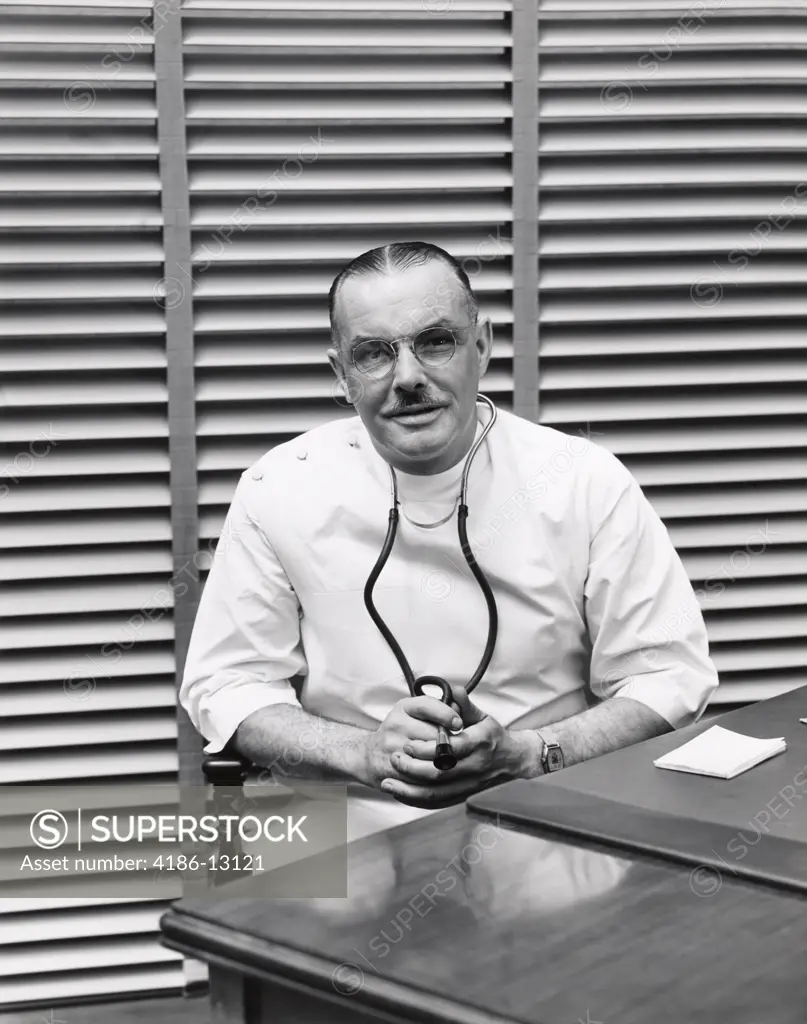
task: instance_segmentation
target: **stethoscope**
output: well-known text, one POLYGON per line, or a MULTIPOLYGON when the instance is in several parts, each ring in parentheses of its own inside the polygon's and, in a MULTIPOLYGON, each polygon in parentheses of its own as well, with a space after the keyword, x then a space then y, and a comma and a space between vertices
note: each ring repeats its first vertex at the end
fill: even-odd
MULTIPOLYGON (((426 695, 424 687, 434 686, 440 689, 442 702, 450 706, 452 699, 451 688, 444 678, 433 675, 420 676, 416 680, 402 649, 374 606, 372 599, 373 588, 391 552, 396 536, 398 520, 398 497, 396 474, 390 464, 392 505, 389 512, 389 527, 382 550, 364 588, 364 601, 369 614, 392 650, 402 670, 412 696, 426 695)), ((480 393, 476 399, 489 405, 492 415, 467 457, 463 471, 457 521, 460 544, 468 565, 477 580, 486 600, 489 616, 488 638, 482 658, 474 674, 464 688, 469 694, 481 679, 491 660, 497 638, 498 616, 494 595, 482 571, 473 557, 468 541, 466 525, 468 510, 466 502, 468 476, 473 458, 497 419, 497 410, 493 402, 480 393)), ((438 740, 433 765, 440 770, 448 770, 456 765, 457 759, 452 750, 446 730, 438 726, 438 740)), ((445 520, 429 526, 442 525, 445 520)))

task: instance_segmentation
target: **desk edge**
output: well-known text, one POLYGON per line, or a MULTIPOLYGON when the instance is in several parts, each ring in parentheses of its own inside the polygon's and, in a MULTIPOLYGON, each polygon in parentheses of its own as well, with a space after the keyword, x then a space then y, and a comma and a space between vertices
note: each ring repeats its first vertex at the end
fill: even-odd
MULTIPOLYGON (((351 996, 340 994, 333 984, 333 973, 338 966, 351 961, 334 962, 290 946, 284 946, 270 940, 251 936, 226 926, 212 923, 193 914, 169 908, 160 918, 160 943, 165 947, 257 979, 292 989, 314 991, 327 1002, 334 1002, 343 1007, 354 1005, 370 1010, 377 1009, 400 1019, 403 1010, 407 1019, 425 1024, 528 1024, 519 1018, 505 1017, 381 977, 375 977, 362 971, 363 983, 358 992, 351 996), (245 957, 242 961, 234 956, 236 950, 245 957)), ((541 1024, 532 1020, 529 1024, 541 1024)))

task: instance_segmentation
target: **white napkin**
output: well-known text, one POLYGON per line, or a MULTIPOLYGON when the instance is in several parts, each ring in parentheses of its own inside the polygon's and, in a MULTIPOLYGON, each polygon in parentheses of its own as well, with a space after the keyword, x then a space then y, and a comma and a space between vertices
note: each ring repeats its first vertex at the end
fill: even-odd
POLYGON ((786 749, 786 743, 783 737, 767 739, 749 737, 715 725, 680 747, 653 761, 656 767, 727 779, 731 779, 786 749))

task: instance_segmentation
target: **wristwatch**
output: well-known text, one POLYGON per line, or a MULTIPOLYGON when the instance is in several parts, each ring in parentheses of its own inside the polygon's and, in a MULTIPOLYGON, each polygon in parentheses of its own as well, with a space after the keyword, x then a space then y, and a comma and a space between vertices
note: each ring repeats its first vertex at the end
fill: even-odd
POLYGON ((557 771, 564 767, 564 760, 562 750, 560 746, 557 742, 551 742, 547 743, 539 732, 538 734, 543 743, 543 750, 541 756, 541 764, 544 774, 557 771))

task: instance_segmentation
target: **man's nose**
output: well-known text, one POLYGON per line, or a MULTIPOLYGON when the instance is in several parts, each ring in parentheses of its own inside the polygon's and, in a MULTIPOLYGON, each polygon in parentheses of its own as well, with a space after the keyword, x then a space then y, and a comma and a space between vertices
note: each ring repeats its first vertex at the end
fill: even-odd
POLYGON ((417 383, 425 383, 426 378, 424 368, 415 356, 410 343, 401 343, 398 347, 398 355, 394 373, 394 384, 404 390, 412 390, 417 383))

